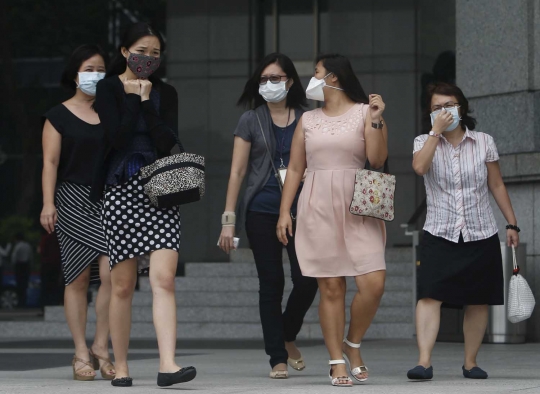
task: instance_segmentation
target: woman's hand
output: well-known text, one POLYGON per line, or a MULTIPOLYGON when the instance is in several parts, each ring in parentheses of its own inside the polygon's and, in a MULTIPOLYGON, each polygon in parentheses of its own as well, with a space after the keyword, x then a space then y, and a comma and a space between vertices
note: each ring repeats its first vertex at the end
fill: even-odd
POLYGON ((150 93, 152 89, 152 83, 148 80, 142 79, 144 80, 140 80, 140 89, 141 101, 145 101, 150 99, 150 93))
POLYGON ((507 238, 507 243, 508 247, 512 246, 517 247, 519 244, 519 235, 517 231, 516 230, 508 229, 507 230, 506 236, 507 238))
POLYGON ((380 95, 375 94, 371 94, 370 96, 369 94, 369 105, 371 120, 375 123, 379 123, 380 121, 385 108, 385 104, 380 95))
POLYGON ((235 226, 223 226, 222 229, 219 240, 219 247, 224 251, 227 253, 230 253, 230 251, 234 250, 234 244, 235 226))
POLYGON ((285 215, 281 214, 279 219, 276 230, 277 232, 277 236, 279 240, 285 247, 288 243, 288 239, 287 234, 291 237, 293 236, 293 230, 292 219, 290 215, 285 215))
POLYGON ((453 117, 451 113, 450 112, 443 109, 436 117, 433 123, 432 129, 435 133, 440 134, 444 132, 453 122, 453 117))
POLYGON ((55 206, 52 204, 50 205, 44 205, 40 217, 40 222, 44 229, 50 234, 54 231, 55 225, 57 221, 57 211, 55 206))
POLYGON ((123 83, 126 94, 134 94, 141 95, 141 84, 139 80, 134 80, 126 79, 122 81, 123 83))

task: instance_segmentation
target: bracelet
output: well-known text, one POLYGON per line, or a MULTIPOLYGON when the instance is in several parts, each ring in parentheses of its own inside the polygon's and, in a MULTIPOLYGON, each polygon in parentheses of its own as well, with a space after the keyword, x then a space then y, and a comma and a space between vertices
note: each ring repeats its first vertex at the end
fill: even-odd
POLYGON ((509 229, 517 231, 519 233, 521 231, 519 227, 515 225, 508 224, 506 227, 507 231, 509 229))
POLYGON ((234 212, 224 212, 222 216, 222 221, 221 219, 222 225, 231 226, 235 225, 236 223, 236 216, 234 212))

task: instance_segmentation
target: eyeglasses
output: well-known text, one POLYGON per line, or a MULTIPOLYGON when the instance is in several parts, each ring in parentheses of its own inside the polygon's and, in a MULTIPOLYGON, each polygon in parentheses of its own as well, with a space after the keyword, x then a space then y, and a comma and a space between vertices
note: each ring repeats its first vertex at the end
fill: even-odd
POLYGON ((439 111, 443 109, 449 110, 456 106, 459 107, 459 104, 452 102, 448 102, 443 105, 437 105, 432 107, 431 110, 433 112, 439 111))
POLYGON ((261 76, 259 82, 260 85, 264 85, 265 84, 269 81, 273 84, 277 84, 282 81, 280 80, 283 78, 287 78, 287 76, 277 75, 273 75, 275 74, 268 76, 261 76))

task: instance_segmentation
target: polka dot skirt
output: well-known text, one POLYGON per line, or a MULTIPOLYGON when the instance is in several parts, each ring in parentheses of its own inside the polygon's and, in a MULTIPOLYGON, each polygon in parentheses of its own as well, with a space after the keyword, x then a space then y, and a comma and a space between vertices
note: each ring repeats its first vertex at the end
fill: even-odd
MULTIPOLYGON (((118 263, 128 259, 148 254, 153 251, 163 249, 169 249, 179 251, 181 230, 179 207, 167 208, 158 208, 153 206, 144 192, 138 172, 125 183, 108 188, 103 200, 103 223, 110 260, 110 270, 118 263)), ((139 267, 139 272, 146 272, 148 267, 139 267)))

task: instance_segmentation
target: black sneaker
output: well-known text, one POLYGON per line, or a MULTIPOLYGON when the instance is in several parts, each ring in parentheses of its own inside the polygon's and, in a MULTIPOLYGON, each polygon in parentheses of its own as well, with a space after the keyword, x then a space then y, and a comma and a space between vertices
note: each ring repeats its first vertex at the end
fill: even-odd
POLYGON ((465 378, 474 379, 487 379, 489 375, 485 371, 478 367, 477 366, 472 368, 471 370, 466 370, 463 365, 462 367, 463 375, 465 378))
POLYGON ((419 365, 414 368, 408 371, 407 376, 409 379, 414 380, 428 380, 433 378, 433 367, 426 368, 420 365, 419 365))

